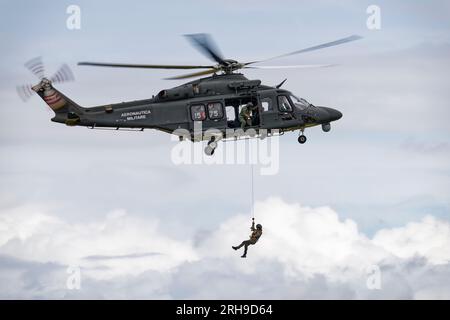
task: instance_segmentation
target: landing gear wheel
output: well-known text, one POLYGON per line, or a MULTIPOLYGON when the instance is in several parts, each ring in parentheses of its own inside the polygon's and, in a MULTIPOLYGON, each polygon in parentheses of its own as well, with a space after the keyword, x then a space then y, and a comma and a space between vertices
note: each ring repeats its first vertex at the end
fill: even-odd
POLYGON ((304 144, 307 140, 306 136, 305 135, 301 135, 298 137, 298 141, 300 144, 304 144))
POLYGON ((211 156, 214 154, 215 148, 214 148, 209 145, 205 147, 204 151, 206 155, 211 156))
POLYGON ((217 142, 215 141, 209 141, 208 144, 208 146, 212 148, 213 149, 217 148, 217 142))

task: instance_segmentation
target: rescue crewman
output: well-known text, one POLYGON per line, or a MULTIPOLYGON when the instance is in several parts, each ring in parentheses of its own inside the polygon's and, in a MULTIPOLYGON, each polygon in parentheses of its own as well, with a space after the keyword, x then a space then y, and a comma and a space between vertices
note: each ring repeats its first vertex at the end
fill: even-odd
POLYGON ((251 126, 252 124, 252 111, 254 108, 254 106, 252 102, 250 102, 245 105, 242 108, 239 114, 239 120, 241 125, 241 129, 244 129, 245 126, 251 126))
POLYGON ((262 226, 261 224, 257 224, 255 229, 255 225, 254 218, 252 218, 252 224, 250 230, 251 228, 252 233, 249 240, 246 240, 242 242, 239 246, 232 246, 233 249, 236 250, 240 249, 243 245, 244 247, 244 252, 242 256, 240 257, 245 258, 246 258, 247 251, 249 245, 254 245, 258 241, 262 234, 262 226))

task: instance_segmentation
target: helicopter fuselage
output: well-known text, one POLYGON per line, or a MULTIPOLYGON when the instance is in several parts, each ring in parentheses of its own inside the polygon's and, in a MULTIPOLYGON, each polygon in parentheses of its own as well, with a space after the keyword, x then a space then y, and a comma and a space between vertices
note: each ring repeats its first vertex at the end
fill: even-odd
POLYGON ((282 131, 303 130, 308 127, 322 125, 323 131, 329 131, 330 122, 340 119, 342 114, 334 109, 323 107, 317 107, 295 96, 289 91, 275 87, 262 85, 260 80, 249 80, 241 74, 222 74, 200 79, 169 89, 161 91, 150 99, 120 103, 88 108, 71 108, 72 101, 64 96, 68 102, 68 110, 64 112, 55 111, 55 116, 52 121, 73 125, 95 128, 114 128, 155 129, 170 133, 183 129, 191 133, 193 138, 195 125, 200 123, 203 131, 214 129, 223 133, 235 129, 253 129, 258 133, 262 130, 277 130, 282 131), (241 108, 250 102, 255 106, 250 123, 242 127, 239 117, 241 108))

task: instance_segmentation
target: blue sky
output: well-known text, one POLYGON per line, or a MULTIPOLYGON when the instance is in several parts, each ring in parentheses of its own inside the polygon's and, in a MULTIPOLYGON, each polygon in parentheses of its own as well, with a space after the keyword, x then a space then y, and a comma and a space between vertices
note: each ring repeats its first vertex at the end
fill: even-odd
MULTIPOLYGON (((308 142, 299 147, 294 133, 285 135, 280 141, 280 172, 274 176, 255 176, 255 199, 274 210, 273 215, 284 215, 269 199, 276 197, 288 204, 314 208, 331 207, 343 222, 347 219, 355 222, 360 232, 371 239, 381 230, 391 230, 420 222, 429 214, 446 226, 450 219, 449 175, 450 133, 448 128, 449 108, 448 72, 450 68, 450 22, 446 16, 450 5, 444 1, 378 1, 382 19, 381 30, 370 31, 366 27, 368 1, 284 1, 250 1, 244 2, 182 1, 113 3, 105 1, 62 1, 58 2, 2 1, 0 27, 3 44, 1 48, 0 96, 2 103, 0 118, 0 176, 0 206, 6 227, 15 225, 15 216, 41 214, 62 220, 73 233, 71 226, 99 223, 112 213, 122 210, 135 219, 158 224, 158 235, 176 241, 195 243, 200 236, 209 239, 237 217, 250 215, 249 167, 244 165, 226 166, 176 166, 171 163, 170 152, 174 144, 166 134, 149 131, 142 133, 118 133, 91 131, 81 128, 70 128, 49 122, 51 114, 36 96, 24 104, 16 94, 15 85, 37 81, 22 65, 34 56, 42 56, 50 75, 62 63, 68 63, 74 72, 77 81, 57 87, 80 105, 88 106, 146 98, 162 89, 183 83, 161 80, 178 72, 171 71, 99 69, 77 66, 78 61, 100 61, 142 63, 209 63, 181 34, 204 32, 212 34, 225 57, 244 61, 269 57, 354 34, 365 36, 363 40, 338 47, 273 61, 280 64, 321 63, 340 64, 335 68, 298 70, 251 70, 245 75, 273 85, 288 77, 286 88, 316 104, 339 108, 345 116, 333 125, 331 133, 324 133, 318 128, 307 130, 308 142), (67 30, 66 7, 75 3, 81 7, 81 30, 67 30)), ((194 245, 192 256, 186 257, 168 249, 179 261, 177 268, 187 268, 183 259, 199 261, 206 269, 216 265, 202 255, 194 245)), ((11 233, 0 251, 4 259, 23 259, 11 252, 27 252, 26 245, 8 249, 17 234, 11 233)), ((55 252, 55 256, 38 256, 20 263, 57 263, 62 267, 69 263, 55 252)), ((97 297, 93 291, 103 293, 101 280, 92 275, 92 289, 84 291, 87 297, 97 297)), ((110 253, 116 255, 135 255, 132 239, 128 239, 129 246, 110 253)), ((190 290, 177 291, 172 283, 167 290, 168 297, 179 297, 190 290)), ((99 248, 90 255, 104 255, 101 237, 92 240, 99 248)), ((29 296, 29 292, 12 283, 18 297, 29 296)), ((36 296, 50 297, 57 296, 54 291, 44 290, 36 296)), ((282 262, 276 268, 287 268, 282 262)), ((345 284, 353 288, 353 280, 345 284)), ((246 235, 246 226, 240 234, 246 235)))

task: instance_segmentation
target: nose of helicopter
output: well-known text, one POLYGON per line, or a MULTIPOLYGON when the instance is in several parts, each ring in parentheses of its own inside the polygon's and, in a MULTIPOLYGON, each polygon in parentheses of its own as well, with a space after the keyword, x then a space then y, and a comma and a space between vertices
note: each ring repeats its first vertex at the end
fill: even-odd
POLYGON ((322 107, 323 110, 327 112, 328 116, 328 121, 334 121, 339 120, 343 116, 341 112, 335 109, 326 107, 322 107))

